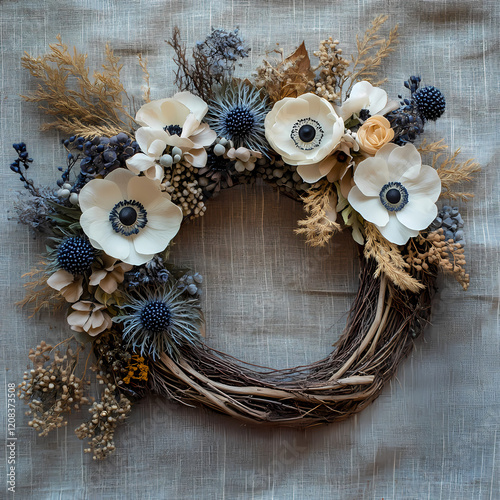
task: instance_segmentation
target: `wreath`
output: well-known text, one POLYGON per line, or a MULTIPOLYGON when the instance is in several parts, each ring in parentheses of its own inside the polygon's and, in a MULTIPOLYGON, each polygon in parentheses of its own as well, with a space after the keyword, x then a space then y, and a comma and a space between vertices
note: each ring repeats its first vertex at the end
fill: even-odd
POLYGON ((250 79, 235 78, 236 67, 250 52, 238 31, 215 30, 188 55, 176 28, 169 43, 174 52, 176 95, 152 101, 146 58, 138 57, 144 74, 143 105, 136 109, 121 83, 119 58, 106 46, 105 64, 90 77, 85 54, 69 51, 59 38, 44 57, 23 56, 22 63, 41 84, 26 100, 38 103, 49 118, 42 128, 62 131, 68 159, 55 188, 37 187, 27 174, 32 162, 25 143, 13 144, 18 156, 11 166, 30 195, 16 205, 18 219, 46 237, 47 249, 40 266, 30 272, 24 305, 67 309, 67 321, 74 334, 65 351, 42 342, 29 353, 33 365, 19 387, 19 395, 29 406, 30 424, 41 436, 66 423, 67 412, 89 403, 90 419, 75 430, 80 439, 89 439, 88 451, 101 460, 114 450, 114 428, 129 415, 133 401, 151 392, 190 406, 205 406, 248 423, 306 426, 339 421, 363 409, 376 398, 429 321, 438 270, 452 274, 466 290, 470 279, 465 270, 463 221, 457 207, 436 205, 439 199, 468 201, 473 193, 457 190, 457 185, 470 180, 479 167, 473 160, 458 162, 458 152, 448 155, 443 141, 416 143, 428 122, 438 119, 445 110, 445 97, 435 86, 422 86, 420 77, 412 76, 404 83, 407 94, 392 101, 375 76, 384 58, 392 52, 397 39, 397 26, 385 37, 379 34, 387 17, 378 16, 357 43, 357 54, 346 60, 336 39, 321 41, 314 66, 303 42, 288 58, 280 50, 263 62, 250 79), (210 199, 233 185, 253 183, 258 177, 304 205, 305 215, 295 232, 313 246, 326 245, 335 233, 346 228, 358 244, 361 270, 359 288, 344 331, 331 355, 310 365, 281 370, 257 368, 211 348, 203 340, 204 323, 200 300, 203 278, 198 272, 173 265, 169 259, 170 246, 182 224, 205 214, 210 199), (93 370, 103 388, 100 399, 90 404, 86 395, 89 355, 94 354, 93 370), (86 347, 90 347, 84 370, 77 370, 86 347))

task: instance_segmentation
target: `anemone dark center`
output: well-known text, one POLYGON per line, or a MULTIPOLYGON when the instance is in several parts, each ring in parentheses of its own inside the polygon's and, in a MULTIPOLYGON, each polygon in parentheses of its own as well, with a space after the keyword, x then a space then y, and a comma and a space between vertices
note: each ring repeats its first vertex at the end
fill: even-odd
POLYGON ((95 250, 86 239, 79 237, 71 237, 64 240, 58 249, 57 256, 57 260, 60 267, 64 270, 75 275, 81 274, 89 269, 95 258, 95 250))
POLYGON ((177 135, 180 137, 182 133, 182 127, 178 125, 169 125, 164 128, 170 135, 177 135))
POLYGON ((157 334, 165 331, 170 326, 171 320, 171 314, 169 306, 161 301, 155 301, 149 303, 141 310, 140 321, 144 329, 151 333, 157 334))
POLYGON ((301 126, 298 132, 299 137, 301 141, 306 142, 310 142, 314 139, 316 135, 316 131, 314 127, 308 124, 301 126))
POLYGON ((396 204, 401 200, 401 194, 399 190, 394 188, 388 190, 386 194, 386 198, 389 203, 396 204))
POLYGON ((348 157, 344 152, 339 152, 337 155, 337 161, 341 163, 343 163, 347 161, 348 157))
POLYGON ((137 212, 133 207, 127 206, 123 208, 122 208, 119 213, 119 219, 122 224, 126 226, 130 226, 134 224, 136 222, 137 218, 137 212))
POLYGON ((409 200, 408 190, 399 182, 389 182, 383 186, 380 192, 380 200, 382 204, 388 211, 393 212, 397 212, 403 209, 407 204, 409 200))
POLYGON ((236 106, 228 112, 225 118, 225 128, 229 136, 235 136, 240 137, 244 136, 250 132, 254 126, 255 120, 253 113, 246 107, 242 106, 236 106))

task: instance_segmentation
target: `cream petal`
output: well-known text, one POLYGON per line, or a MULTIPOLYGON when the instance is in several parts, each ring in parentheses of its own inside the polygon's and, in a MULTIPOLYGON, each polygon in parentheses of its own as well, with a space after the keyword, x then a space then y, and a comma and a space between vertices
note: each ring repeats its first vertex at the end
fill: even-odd
POLYGON ((409 203, 401 210, 396 213, 398 220, 408 228, 414 230, 422 230, 427 228, 434 220, 438 213, 437 208, 433 201, 427 198, 423 198, 412 202, 411 197, 409 203))
MULTIPOLYGON (((421 165, 421 157, 416 147, 412 144, 407 144, 405 145, 396 147, 390 154, 388 159, 389 175, 391 181, 398 181, 406 172, 414 167, 421 165)), ((417 169, 412 169, 413 175, 415 175, 417 169)))
POLYGON ((84 231, 92 240, 96 240, 105 252, 107 254, 117 259, 127 262, 126 259, 129 253, 129 248, 131 244, 129 238, 114 231, 109 220, 109 215, 105 213, 106 217, 103 217, 103 211, 95 207, 83 213, 80 219, 80 222, 84 231))
POLYGON ((356 97, 350 97, 345 101, 340 109, 336 109, 339 115, 344 121, 347 121, 354 113, 358 113, 361 109, 365 108, 369 104, 368 96, 364 94, 356 97))
POLYGON ((155 165, 155 160, 152 158, 142 153, 138 153, 126 160, 126 164, 129 169, 136 174, 138 174, 146 171, 155 165))
POLYGON ((206 165, 208 157, 206 150, 203 148, 199 148, 197 149, 192 149, 184 154, 184 158, 192 165, 196 168, 202 168, 206 165))
POLYGON ((156 163, 144 172, 147 179, 154 181, 156 183, 161 183, 163 179, 164 175, 164 172, 163 167, 156 163))
POLYGON ((47 284, 52 288, 59 291, 65 287, 71 284, 74 280, 74 275, 62 269, 60 269, 50 276, 47 281, 47 284))
POLYGON ((399 147, 399 146, 393 143, 387 143, 378 150, 375 156, 378 159, 384 160, 388 164, 389 160, 390 155, 393 151, 399 147))
POLYGON ((192 113, 190 114, 189 114, 184 123, 182 127, 182 130, 181 137, 187 138, 191 136, 197 129, 200 125, 200 121, 196 119, 196 118, 192 113))
POLYGON ((118 282, 111 273, 109 273, 98 283, 101 289, 108 294, 112 294, 116 291, 118 286, 118 282))
POLYGON ((368 109, 371 115, 373 116, 379 113, 387 105, 388 97, 386 91, 378 87, 372 87, 372 88, 369 94, 369 102, 368 109))
POLYGON ((365 219, 379 226, 383 226, 388 223, 389 217, 388 212, 381 203, 379 197, 369 197, 364 195, 356 185, 349 191, 348 200, 352 207, 365 219))
POLYGON ((140 202, 146 209, 151 202, 162 197, 162 194, 157 183, 145 177, 136 177, 131 179, 128 185, 128 199, 140 202))
POLYGON ((193 142, 194 147, 197 148, 210 146, 216 140, 217 136, 216 132, 210 129, 210 127, 206 124, 201 124, 190 137, 193 142))
POLYGON ((161 139, 156 139, 149 146, 147 154, 152 157, 156 159, 158 159, 162 156, 164 151, 166 147, 166 141, 160 140, 161 139))
MULTIPOLYGON (((88 320, 90 313, 91 312, 85 311, 86 312, 76 311, 67 316, 67 321, 70 326, 74 329, 73 327, 77 327, 82 328, 88 320)), ((81 330, 75 330, 78 331, 83 331, 81 330)))
POLYGON ((89 312, 91 308, 91 302, 89 301, 81 301, 76 303, 71 306, 72 308, 73 309, 77 311, 82 311, 89 312))
POLYGON ((288 103, 279 110, 275 118, 277 122, 283 121, 284 122, 295 123, 299 119, 306 118, 310 118, 310 106, 308 101, 304 99, 297 98, 288 103))
POLYGON ((79 277, 75 282, 70 284, 62 289, 61 292, 67 302, 73 303, 79 300, 79 299, 83 293, 83 287, 82 285, 83 281, 83 277, 79 277))
POLYGON ((162 102, 160 109, 160 116, 163 122, 162 128, 166 126, 173 125, 177 125, 182 127, 186 119, 190 113, 190 110, 185 105, 178 101, 173 99, 167 99, 162 102))
POLYGON ((309 116, 313 117, 318 116, 327 115, 331 113, 336 117, 337 116, 332 105, 327 101, 319 97, 315 94, 307 93, 298 98, 307 102, 309 106, 309 116))
POLYGON ((82 188, 79 195, 79 204, 82 211, 83 212, 93 207, 99 207, 105 210, 110 211, 122 198, 122 194, 119 187, 113 181, 105 179, 93 179, 82 188))
POLYGON ((194 145, 192 141, 188 138, 179 137, 178 135, 170 135, 166 141, 168 145, 174 147, 178 147, 184 151, 187 151, 191 149, 194 145))
MULTIPOLYGON (((142 127, 136 131, 135 135, 135 139, 139 146, 141 151, 151 156, 152 152, 150 153, 151 146, 153 142, 158 141, 162 141, 165 145, 168 135, 162 128, 142 127)), ((163 149, 166 148, 163 145, 163 149)), ((160 156, 163 151, 160 152, 160 156)))
POLYGON ((378 197, 383 186, 390 180, 389 177, 388 167, 385 161, 382 160, 377 157, 370 157, 360 162, 354 174, 354 181, 362 193, 368 196, 378 197))
POLYGON ((381 227, 377 225, 379 230, 384 237, 389 241, 397 245, 403 245, 407 242, 410 237, 414 237, 418 235, 418 232, 408 228, 398 220, 395 214, 390 214, 388 223, 385 226, 381 227))
MULTIPOLYGON (((94 270, 89 279, 89 284, 92 286, 96 286, 107 276, 108 272, 104 269, 99 269, 101 270, 94 270)), ((111 259, 114 260, 116 259, 111 259)))
POLYGON ((319 164, 311 164, 307 165, 301 165, 297 167, 297 172, 304 181, 305 182, 312 184, 316 182, 320 179, 325 175, 321 170, 319 164))
POLYGON ((208 107, 207 103, 200 98, 187 91, 183 91, 175 94, 172 98, 180 102, 189 109, 191 113, 195 116, 198 121, 201 122, 208 111, 208 107))
POLYGON ((144 264, 149 261, 154 257, 154 253, 148 254, 141 254, 137 252, 133 244, 132 244, 130 248, 129 256, 127 258, 127 263, 128 263, 134 266, 138 266, 144 264))
POLYGON ((165 99, 158 100, 152 101, 143 105, 138 111, 136 115, 135 119, 140 125, 158 128, 163 128, 165 125, 161 117, 161 104, 168 99, 165 99))
POLYGON ((441 193, 441 180, 436 170, 428 165, 422 165, 419 174, 412 178, 408 179, 403 175, 400 182, 403 184, 408 191, 410 202, 415 198, 421 199, 422 198, 427 198, 433 202, 436 202, 441 193))
POLYGON ((123 197, 126 197, 127 193, 127 186, 130 179, 135 177, 135 174, 125 169, 119 168, 116 169, 106 176, 106 180, 112 181, 113 183, 117 185, 121 192, 123 197))

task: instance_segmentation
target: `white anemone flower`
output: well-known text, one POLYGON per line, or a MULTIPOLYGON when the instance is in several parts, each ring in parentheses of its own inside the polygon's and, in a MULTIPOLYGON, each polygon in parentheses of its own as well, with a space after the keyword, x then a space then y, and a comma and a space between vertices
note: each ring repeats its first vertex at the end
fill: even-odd
POLYGON ((163 167, 158 163, 165 150, 169 136, 163 129, 155 129, 148 127, 141 127, 136 131, 135 138, 140 148, 143 153, 138 153, 126 160, 127 167, 136 174, 143 172, 147 178, 160 182, 163 180, 164 174, 163 167))
POLYGON ((308 165, 318 163, 328 156, 338 145, 344 133, 344 124, 342 119, 338 116, 330 103, 314 94, 308 93, 295 98, 285 98, 277 102, 267 115, 265 121, 265 132, 267 140, 274 150, 281 155, 284 161, 291 165, 308 165))
POLYGON ((181 209, 170 201, 168 194, 161 192, 157 183, 143 176, 139 177, 124 169, 116 169, 104 179, 94 179, 84 186, 79 195, 79 202, 82 213, 80 223, 91 244, 96 248, 102 250, 108 255, 130 265, 140 265, 149 261, 155 254, 164 250, 179 230, 183 217, 181 209))
POLYGON ((128 168, 137 173, 145 172, 148 177, 156 179, 159 175, 155 172, 162 171, 160 166, 153 168, 163 153, 166 146, 177 147, 182 150, 184 159, 196 168, 201 168, 205 166, 207 159, 206 147, 210 146, 215 140, 218 135, 206 124, 201 123, 208 110, 208 105, 200 98, 188 92, 179 92, 171 98, 152 101, 142 106, 138 111, 135 118, 137 122, 143 126, 136 133, 136 139, 143 152, 135 155, 127 161, 128 168))
POLYGON ((366 220, 375 224, 386 239, 398 245, 404 245, 409 238, 417 236, 420 230, 426 229, 437 216, 437 208, 435 204, 441 192, 441 181, 435 169, 421 163, 421 157, 414 145, 398 146, 390 142, 381 148, 375 155, 360 162, 354 174, 354 185, 349 193, 348 200, 352 207, 366 220))
POLYGON ((355 113, 359 113, 363 109, 367 109, 371 116, 379 114, 383 114, 390 109, 385 110, 388 104, 388 100, 387 93, 382 89, 378 87, 375 87, 367 81, 362 81, 357 83, 353 86, 349 97, 344 102, 341 108, 336 109, 345 122, 355 113))

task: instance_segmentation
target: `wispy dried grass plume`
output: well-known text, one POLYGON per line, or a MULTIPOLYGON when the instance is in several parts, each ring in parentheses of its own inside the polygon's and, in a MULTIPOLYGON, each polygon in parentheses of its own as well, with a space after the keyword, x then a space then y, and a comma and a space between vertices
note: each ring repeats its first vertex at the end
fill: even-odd
POLYGON ((379 32, 384 24, 388 20, 388 15, 380 15, 373 19, 369 27, 362 38, 357 35, 357 55, 352 57, 352 68, 345 72, 341 85, 341 89, 347 81, 350 80, 349 85, 345 92, 348 96, 353 85, 358 81, 364 80, 369 82, 376 86, 380 85, 388 79, 377 79, 377 74, 384 59, 395 50, 395 46, 398 40, 398 26, 396 25, 390 32, 387 38, 380 36, 379 32))
POLYGON ((23 285, 26 291, 25 296, 22 300, 16 303, 19 307, 29 306, 32 314, 28 317, 32 317, 42 309, 50 309, 56 311, 62 307, 65 302, 64 297, 57 291, 50 287, 47 283, 48 276, 45 269, 45 263, 40 262, 41 269, 35 268, 20 277, 31 279, 23 285))
POLYGON ((375 278, 384 273, 392 283, 401 289, 416 293, 424 289, 424 285, 408 273, 410 266, 404 259, 398 246, 385 239, 374 224, 365 221, 365 232, 366 242, 364 248, 364 254, 367 259, 371 258, 375 259, 377 266, 374 276, 375 278))
POLYGON ((429 143, 425 139, 418 149, 421 154, 431 154, 431 164, 436 170, 440 178, 443 190, 440 197, 455 201, 460 200, 466 202, 475 196, 472 192, 456 190, 455 186, 472 181, 475 174, 481 170, 480 164, 472 159, 469 159, 463 162, 458 162, 457 159, 461 149, 457 149, 454 153, 445 153, 448 148, 443 139, 429 143))
POLYGON ((49 44, 50 52, 40 57, 34 57, 26 53, 22 58, 22 65, 30 71, 31 75, 40 80, 37 90, 31 95, 22 97, 30 102, 36 102, 43 111, 54 119, 41 125, 43 130, 56 129, 69 134, 81 133, 87 136, 95 136, 100 134, 103 127, 114 134, 132 129, 133 119, 127 111, 126 101, 129 100, 126 92, 120 80, 120 74, 122 67, 119 63, 120 59, 116 56, 108 45, 106 47, 105 62, 102 66, 102 71, 94 71, 92 80, 89 74, 89 69, 86 65, 87 54, 79 53, 75 47, 72 54, 58 35, 56 44, 49 44))
POLYGON ((298 234, 305 235, 307 243, 313 246, 323 246, 330 240, 333 235, 341 230, 341 226, 337 223, 331 220, 334 213, 336 217, 337 194, 333 183, 323 181, 318 188, 312 188, 303 199, 304 203, 304 209, 309 214, 307 218, 298 222, 299 228, 294 231, 298 234))

